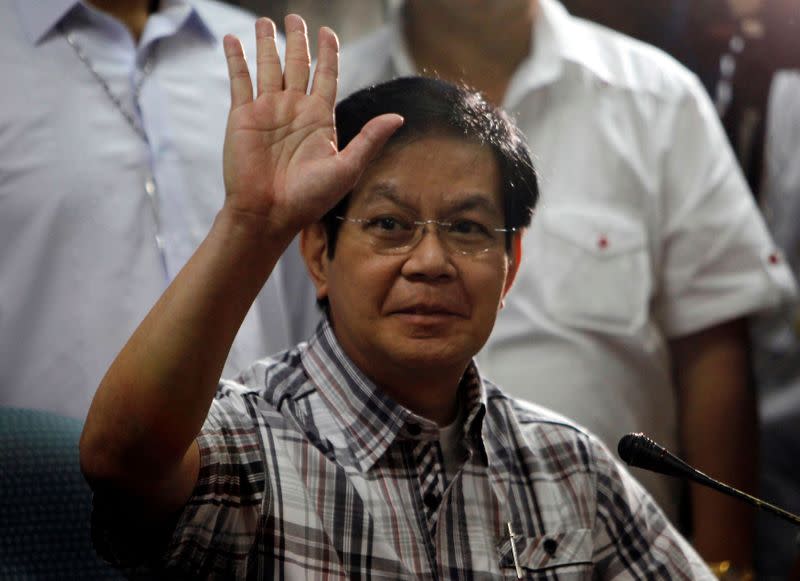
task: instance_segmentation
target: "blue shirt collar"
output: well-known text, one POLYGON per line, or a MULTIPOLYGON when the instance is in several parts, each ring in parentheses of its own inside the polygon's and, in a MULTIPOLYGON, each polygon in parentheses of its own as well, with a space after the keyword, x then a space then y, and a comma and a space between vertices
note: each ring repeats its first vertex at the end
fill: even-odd
POLYGON ((32 44, 38 44, 46 34, 50 31, 69 13, 77 6, 82 3, 78 0, 43 0, 39 1, 21 0, 16 0, 16 7, 20 18, 20 22, 32 44))
MULTIPOLYGON (((15 2, 21 25, 32 44, 37 44, 74 10, 92 10, 80 0, 15 0, 15 2)), ((220 41, 225 31, 215 31, 210 18, 203 5, 197 6, 186 0, 161 0, 161 6, 158 12, 172 21, 175 31, 185 27, 196 32, 205 37, 210 41, 220 41)))

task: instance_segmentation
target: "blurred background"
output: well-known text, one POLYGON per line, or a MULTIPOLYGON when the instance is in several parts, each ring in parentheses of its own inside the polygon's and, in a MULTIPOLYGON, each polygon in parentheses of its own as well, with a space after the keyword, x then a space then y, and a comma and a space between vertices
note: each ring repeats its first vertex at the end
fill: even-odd
MULTIPOLYGON (((310 31, 314 31, 323 25, 333 28, 339 36, 342 43, 352 41, 378 27, 385 21, 392 7, 398 4, 398 0, 240 0, 228 2, 248 9, 257 14, 270 17, 281 27, 284 14, 297 13, 303 16, 308 23, 310 31)), ((311 34, 310 40, 314 43, 316 39, 315 34, 311 34)))
MULTIPOLYGON (((611 0, 600 2, 596 0, 562 0, 571 13, 594 21, 664 49, 678 59, 699 76, 715 103, 753 190, 758 196, 761 180, 765 114, 770 82, 776 70, 800 67, 800 0, 611 0)), ((232 4, 246 8, 257 14, 271 17, 280 25, 285 14, 295 11, 306 18, 312 31, 324 24, 335 29, 343 44, 351 42, 381 25, 400 0, 228 0, 232 4)))

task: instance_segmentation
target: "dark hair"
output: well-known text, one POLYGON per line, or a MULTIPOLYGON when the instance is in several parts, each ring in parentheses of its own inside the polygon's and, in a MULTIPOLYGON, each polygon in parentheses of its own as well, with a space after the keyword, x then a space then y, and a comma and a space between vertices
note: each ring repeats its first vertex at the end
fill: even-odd
MULTIPOLYGON (((502 185, 503 207, 506 228, 520 228, 529 226, 539 193, 537 179, 524 135, 503 112, 486 102, 480 94, 444 81, 421 77, 403 77, 360 90, 339 103, 336 108, 336 125, 339 150, 343 149, 360 131, 369 120, 386 113, 396 113, 405 118, 404 124, 391 138, 384 148, 404 143, 424 135, 441 134, 458 137, 490 147, 498 163, 502 185)), ((327 236, 327 251, 329 259, 333 257, 339 228, 342 222, 335 217, 346 214, 349 199, 349 194, 322 218, 327 236)), ((512 234, 507 234, 506 239, 507 252, 511 249, 512 234)))

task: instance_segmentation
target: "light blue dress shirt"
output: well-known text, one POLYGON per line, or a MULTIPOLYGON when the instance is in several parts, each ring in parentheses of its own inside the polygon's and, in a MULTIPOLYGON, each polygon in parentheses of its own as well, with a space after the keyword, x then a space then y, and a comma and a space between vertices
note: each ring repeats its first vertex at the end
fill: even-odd
MULTIPOLYGON (((221 40, 225 33, 236 33, 255 62, 253 15, 211 0, 161 0, 159 11, 150 17, 137 44, 121 22, 76 0, 0 0, 0 72, 4 81, 0 96, 0 404, 41 408, 83 419, 101 376, 139 322, 205 236, 223 201, 222 146, 229 102, 227 71, 221 40), (147 139, 140 138, 68 41, 67 34, 144 130, 147 139)), ((230 375, 259 357, 286 347, 300 339, 289 332, 304 325, 291 322, 294 290, 291 282, 303 268, 296 248, 291 248, 244 322, 224 372, 230 375)))

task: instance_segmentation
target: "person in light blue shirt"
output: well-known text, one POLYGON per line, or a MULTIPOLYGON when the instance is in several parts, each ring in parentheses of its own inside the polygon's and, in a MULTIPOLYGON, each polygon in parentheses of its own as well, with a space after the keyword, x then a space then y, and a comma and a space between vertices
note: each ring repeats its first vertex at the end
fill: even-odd
MULTIPOLYGON (((0 73, 3 79, 0 113, 0 405, 39 408, 83 419, 102 374, 134 328, 204 237, 223 201, 222 144, 230 98, 221 42, 226 32, 252 39, 253 15, 211 0, 169 0, 153 1, 0 0, 0 73)), ((283 349, 299 340, 289 330, 298 327, 291 309, 293 269, 303 267, 288 255, 244 322, 225 370, 229 375, 263 354, 283 349)))

